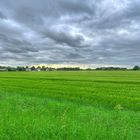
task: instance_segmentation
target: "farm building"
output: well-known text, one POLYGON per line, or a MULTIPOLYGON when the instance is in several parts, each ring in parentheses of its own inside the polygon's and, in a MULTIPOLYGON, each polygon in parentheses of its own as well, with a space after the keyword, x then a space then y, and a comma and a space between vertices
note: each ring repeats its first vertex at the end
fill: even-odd
POLYGON ((0 68, 0 71, 8 71, 7 68, 0 68))

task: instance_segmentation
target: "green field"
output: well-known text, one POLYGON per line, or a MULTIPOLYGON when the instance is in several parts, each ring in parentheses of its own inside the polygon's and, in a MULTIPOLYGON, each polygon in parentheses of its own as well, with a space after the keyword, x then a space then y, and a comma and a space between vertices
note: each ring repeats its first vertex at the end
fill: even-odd
POLYGON ((82 71, 77 72, 1 72, 0 75, 0 140, 140 140, 140 72, 130 71, 88 71, 90 72, 82 71))

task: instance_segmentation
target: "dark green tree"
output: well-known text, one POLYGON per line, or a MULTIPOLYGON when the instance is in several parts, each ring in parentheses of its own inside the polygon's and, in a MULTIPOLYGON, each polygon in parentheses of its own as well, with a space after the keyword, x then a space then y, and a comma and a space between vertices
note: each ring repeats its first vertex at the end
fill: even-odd
POLYGON ((19 66, 15 69, 17 69, 17 71, 25 71, 25 67, 19 66))
POLYGON ((140 67, 136 65, 136 66, 133 67, 133 70, 140 70, 140 67))
POLYGON ((44 66, 42 66, 41 70, 44 71, 46 71, 46 67, 44 66))
POLYGON ((35 66, 32 66, 31 69, 33 71, 37 70, 36 69, 35 66))

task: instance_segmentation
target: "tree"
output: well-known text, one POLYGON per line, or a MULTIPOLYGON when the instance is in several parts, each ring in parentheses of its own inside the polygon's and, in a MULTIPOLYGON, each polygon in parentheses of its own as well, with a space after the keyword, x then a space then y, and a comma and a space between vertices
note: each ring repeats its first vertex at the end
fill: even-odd
POLYGON ((17 66, 16 70, 17 68, 17 71, 25 71, 25 68, 21 66, 17 66))
POLYGON ((38 65, 37 69, 41 69, 40 65, 39 67, 38 65))
POLYGON ((16 69, 17 68, 13 67, 8 66, 7 69, 9 71, 16 71, 16 69))
POLYGON ((42 71, 46 71, 46 67, 43 65, 41 69, 42 71))
POLYGON ((134 65, 133 70, 140 70, 140 67, 139 66, 135 66, 134 65))
POLYGON ((37 70, 36 69, 35 66, 32 66, 31 69, 33 71, 37 70))

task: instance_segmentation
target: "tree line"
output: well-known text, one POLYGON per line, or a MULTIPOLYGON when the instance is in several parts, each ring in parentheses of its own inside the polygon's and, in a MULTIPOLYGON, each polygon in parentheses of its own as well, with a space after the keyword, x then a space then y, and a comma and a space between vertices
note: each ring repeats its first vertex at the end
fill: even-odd
POLYGON ((132 67, 134 68, 131 68, 127 69, 129 68, 116 67, 100 67, 95 69, 98 70, 134 70, 135 71, 140 70, 140 67, 136 65, 137 66, 132 67))
POLYGON ((15 67, 7 66, 0 66, 0 71, 76 71, 81 70, 80 67, 67 67, 57 68, 42 66, 36 66, 38 67, 33 66, 29 67, 30 66, 19 66, 15 67))
POLYGON ((119 67, 100 67, 93 69, 91 68, 83 69, 79 67, 69 67, 55 68, 44 66, 36 66, 38 67, 33 66, 29 67, 30 66, 19 66, 15 67, 7 66, 0 66, 0 71, 73 71, 88 70, 88 71, 95 70, 104 70, 102 71, 109 70, 115 70, 113 71, 121 70, 125 71, 126 70, 132 70, 136 71, 140 70, 140 67, 139 66, 135 66, 132 68, 131 69, 119 67))

